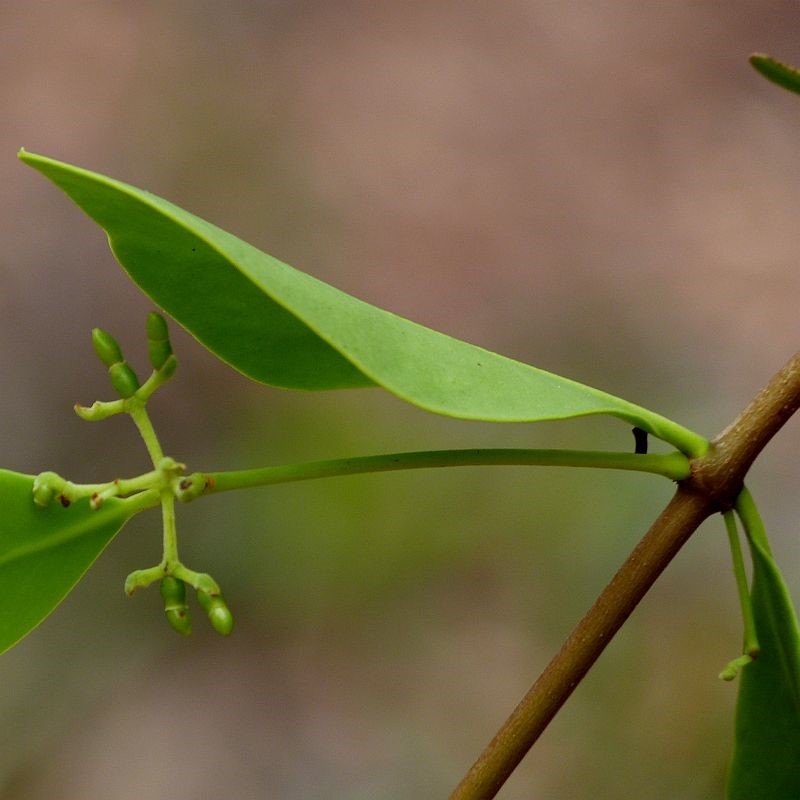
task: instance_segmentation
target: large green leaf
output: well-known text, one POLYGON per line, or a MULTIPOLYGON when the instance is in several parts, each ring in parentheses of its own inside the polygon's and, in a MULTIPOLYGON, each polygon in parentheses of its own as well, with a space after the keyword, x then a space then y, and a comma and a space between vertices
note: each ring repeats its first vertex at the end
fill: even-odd
POLYGON ((751 596, 757 633, 761 650, 759 657, 742 669, 736 713, 734 756, 729 777, 728 800, 798 800, 800 796, 800 632, 796 614, 783 578, 766 545, 766 540, 758 536, 749 538, 753 564, 753 578, 751 596))
POLYGON ((106 500, 99 510, 91 510, 86 499, 64 509, 59 503, 45 508, 37 507, 33 501, 33 477, 0 469, 0 637, 0 652, 7 650, 42 622, 55 608, 75 585, 123 525, 139 508, 134 500, 106 500))
POLYGON ((705 439, 661 416, 619 398, 444 335, 363 302, 301 272, 260 251, 232 235, 154 195, 86 170, 22 151, 19 158, 46 175, 107 232, 113 253, 137 285, 155 302, 225 362, 257 381, 288 388, 311 389, 381 386, 403 399, 429 411, 456 417, 501 422, 524 422, 599 414, 614 415, 669 442, 687 454, 699 455, 707 448, 705 439))

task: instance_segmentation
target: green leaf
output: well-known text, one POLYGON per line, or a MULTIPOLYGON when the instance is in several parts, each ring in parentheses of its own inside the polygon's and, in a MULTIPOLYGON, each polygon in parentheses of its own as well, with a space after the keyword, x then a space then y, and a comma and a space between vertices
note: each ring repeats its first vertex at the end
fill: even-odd
POLYGON ((749 60, 751 65, 760 73, 769 80, 782 87, 788 90, 796 93, 800 93, 800 71, 796 68, 778 61, 767 55, 761 54, 752 54, 749 60))
POLYGON ((33 477, 0 469, 0 586, 2 590, 0 601, 0 653, 8 649, 29 633, 49 615, 76 584, 127 520, 138 510, 137 503, 127 500, 108 499, 99 510, 91 510, 87 499, 64 508, 57 502, 43 509, 33 503, 33 477))
POLYGON ((22 151, 19 158, 48 177, 107 232, 113 253, 137 285, 218 357, 254 380, 293 389, 326 389, 379 386, 428 411, 460 418, 502 422, 526 422, 610 413, 669 442, 689 455, 701 455, 707 448, 706 440, 670 420, 619 398, 444 335, 363 302, 285 264, 207 222, 154 195, 86 170, 22 151))
POLYGON ((800 630, 788 589, 763 537, 749 536, 753 565, 753 576, 751 596, 760 652, 757 659, 743 668, 741 673, 736 715, 734 754, 728 782, 728 800, 797 800, 800 796, 800 630))

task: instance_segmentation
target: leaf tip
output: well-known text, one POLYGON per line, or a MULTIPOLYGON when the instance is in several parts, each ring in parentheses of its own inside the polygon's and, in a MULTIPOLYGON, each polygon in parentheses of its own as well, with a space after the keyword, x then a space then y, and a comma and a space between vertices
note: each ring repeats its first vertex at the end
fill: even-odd
POLYGON ((27 151, 24 147, 20 147, 17 152, 17 156, 19 160, 26 164, 30 164, 32 159, 33 154, 27 151))
POLYGON ((764 53, 752 53, 748 60, 752 67, 764 77, 783 88, 796 93, 800 93, 800 69, 782 62, 764 53))

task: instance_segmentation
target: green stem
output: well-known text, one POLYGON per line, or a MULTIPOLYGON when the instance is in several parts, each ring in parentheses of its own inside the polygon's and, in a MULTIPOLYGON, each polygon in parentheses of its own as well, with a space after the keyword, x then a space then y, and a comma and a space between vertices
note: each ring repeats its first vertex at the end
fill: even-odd
POLYGON ((103 484, 94 485, 88 484, 68 484, 62 494, 73 502, 84 497, 89 497, 94 507, 99 508, 103 501, 111 497, 126 497, 152 488, 157 481, 162 480, 162 472, 157 470, 128 479, 119 479, 103 484))
POLYGON ((743 620, 744 634, 743 655, 730 662, 719 676, 725 680, 732 680, 737 674, 740 668, 757 656, 760 650, 758 641, 753 608, 749 590, 748 581, 738 531, 734 513, 729 510, 723 513, 731 551, 734 572, 743 620))
POLYGON ((706 454, 709 448, 709 441, 704 437, 667 418, 643 409, 641 416, 629 415, 626 419, 661 440, 671 445, 691 458, 699 458, 706 454))
POLYGON ((659 474, 674 480, 682 480, 690 476, 689 460, 681 453, 657 454, 639 454, 593 451, 525 449, 467 449, 397 453, 257 468, 244 470, 202 473, 202 478, 208 479, 206 493, 314 479, 376 472, 443 467, 500 465, 563 466, 628 470, 659 474))
POLYGON ((144 404, 134 397, 127 410, 136 425, 148 451, 154 466, 159 469, 160 464, 164 457, 160 443, 144 404))
POLYGON ((133 515, 154 507, 159 506, 161 493, 154 489, 149 489, 128 497, 117 501, 125 504, 133 509, 133 515))
MULTIPOLYGON (((179 563, 175 509, 175 494, 170 486, 160 491, 162 512, 163 530, 163 563, 166 568, 170 569, 179 563)), ((158 469, 164 462, 163 450, 144 404, 137 402, 130 407, 129 413, 137 427, 154 465, 158 469)))
MULTIPOLYGON (((163 565, 168 570, 179 564, 175 508, 175 495, 171 486, 161 490, 160 495, 162 511, 163 531, 163 565)), ((135 397, 127 410, 136 425, 143 440, 153 463, 157 470, 163 469, 165 460, 161 445, 145 406, 146 396, 143 401, 135 397)))
POLYGON ((171 489, 167 489, 161 491, 161 500, 163 527, 163 563, 169 568, 179 563, 177 537, 175 509, 175 498, 171 489))
POLYGON ((757 507, 749 490, 745 486, 738 495, 735 506, 736 511, 743 525, 746 534, 749 540, 759 546, 768 556, 772 556, 771 548, 767 537, 766 530, 757 507))

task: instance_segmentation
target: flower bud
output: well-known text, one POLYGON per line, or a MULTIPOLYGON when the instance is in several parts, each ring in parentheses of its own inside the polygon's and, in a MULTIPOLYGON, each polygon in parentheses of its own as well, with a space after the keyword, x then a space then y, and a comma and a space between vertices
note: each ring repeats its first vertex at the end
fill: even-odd
POLYGON ((175 631, 184 636, 189 636, 192 630, 191 619, 187 608, 183 610, 171 609, 165 611, 165 615, 168 622, 175 631))
POLYGON ((198 601, 205 611, 213 628, 221 635, 226 636, 230 635, 234 626, 234 619, 221 594, 219 595, 211 595, 201 590, 197 592, 198 601))
POLYGON ((59 478, 56 473, 50 472, 45 472, 38 475, 35 479, 33 485, 33 498, 36 505, 41 507, 45 507, 51 503, 57 494, 54 484, 59 478))
POLYGON ((124 360, 119 345, 113 336, 100 328, 94 328, 92 331, 92 344, 97 355, 103 364, 109 367, 124 360))
POLYGON ((150 362, 155 370, 160 371, 172 354, 172 349, 169 338, 169 334, 166 322, 162 316, 155 312, 150 312, 147 318, 146 325, 148 352, 150 362))
POLYGON ((131 367, 123 360, 113 364, 109 368, 109 375, 112 386, 122 398, 130 398, 137 390, 140 386, 137 376, 131 367))
POLYGON ((164 605, 165 615, 170 626, 180 634, 186 636, 191 633, 191 622, 186 597, 185 584, 181 581, 168 575, 162 580, 160 588, 164 605))

